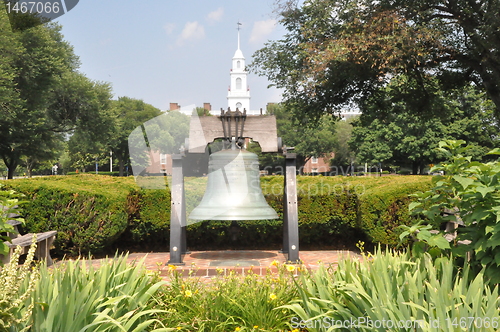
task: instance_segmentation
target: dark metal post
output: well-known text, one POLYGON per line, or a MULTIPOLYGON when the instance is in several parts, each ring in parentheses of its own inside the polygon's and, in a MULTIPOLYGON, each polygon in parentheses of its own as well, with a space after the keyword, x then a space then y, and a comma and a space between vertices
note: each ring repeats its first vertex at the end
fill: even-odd
POLYGON ((284 243, 283 252, 288 253, 288 262, 293 263, 300 263, 299 254, 299 241, 298 218, 297 193, 296 170, 296 153, 285 153, 285 170, 284 203, 284 243))
POLYGON ((171 200, 170 236, 170 259, 168 263, 174 265, 185 265, 182 261, 182 256, 186 251, 186 236, 185 232, 186 220, 184 184, 182 164, 182 154, 174 154, 172 157, 172 177, 171 200))

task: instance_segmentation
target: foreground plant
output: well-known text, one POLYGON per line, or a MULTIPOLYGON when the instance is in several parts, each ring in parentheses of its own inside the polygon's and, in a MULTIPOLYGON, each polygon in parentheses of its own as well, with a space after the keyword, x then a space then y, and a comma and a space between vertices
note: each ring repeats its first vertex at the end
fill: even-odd
POLYGON ((127 256, 123 256, 103 262, 100 267, 93 267, 91 263, 84 260, 69 261, 49 269, 43 263, 38 271, 40 276, 35 286, 31 298, 26 301, 33 307, 32 315, 26 310, 24 326, 33 332, 44 331, 56 332, 125 331, 130 332, 151 331, 160 332, 173 330, 162 327, 160 323, 152 317, 160 311, 149 306, 150 301, 159 288, 166 284, 162 281, 154 281, 155 277, 148 274, 140 261, 134 266, 127 264, 127 256), (154 323, 158 324, 158 329, 154 330, 149 328, 154 323))
POLYGON ((33 303, 30 299, 33 293, 36 283, 39 278, 39 274, 36 269, 32 267, 34 256, 36 249, 36 241, 35 239, 28 252, 27 256, 23 265, 19 265, 20 254, 22 251, 22 247, 17 247, 11 257, 10 262, 3 267, 0 272, 0 284, 2 285, 0 289, 0 331, 27 331, 31 326, 24 324, 31 316, 33 308, 33 303), (20 293, 19 289, 23 289, 20 293))
POLYGON ((292 328, 305 328, 309 331, 430 331, 498 331, 500 327, 499 300, 497 286, 493 290, 484 282, 482 272, 470 281, 467 264, 463 270, 457 271, 454 267, 452 259, 444 257, 433 260, 427 253, 420 258, 410 257, 409 253, 400 253, 392 251, 382 252, 379 248, 374 255, 360 260, 354 259, 341 260, 335 270, 322 268, 310 277, 300 277, 296 285, 300 291, 300 300, 283 307, 293 310, 297 316, 292 319, 292 328))
MULTIPOLYGON (((471 160, 470 154, 472 147, 464 145, 465 141, 445 141, 440 143, 440 151, 446 156, 448 160, 432 168, 431 172, 441 172, 445 174, 433 177, 433 188, 425 192, 416 194, 418 201, 410 204, 410 211, 415 215, 425 217, 419 222, 428 224, 419 228, 431 226, 435 229, 439 229, 442 224, 449 221, 457 222, 460 218, 464 225, 458 229, 458 235, 450 249, 454 255, 468 261, 476 272, 485 269, 485 276, 489 279, 491 284, 500 284, 500 248, 498 244, 500 240, 500 160, 484 163, 471 160)), ((416 244, 415 248, 422 252, 426 245, 430 244, 429 249, 446 249, 448 245, 444 241, 429 243, 437 235, 431 235, 428 229, 418 235, 421 242, 416 244)), ((487 154, 491 155, 500 155, 500 149, 494 149, 487 154)), ((446 234, 441 230, 441 237, 446 234)))
POLYGON ((22 195, 18 194, 13 190, 2 190, 2 186, 0 183, 0 255, 5 255, 9 252, 10 248, 3 241, 10 241, 10 236, 9 238, 8 233, 17 233, 16 229, 11 224, 7 223, 9 219, 23 222, 25 220, 19 217, 13 218, 9 217, 10 214, 17 214, 18 209, 19 199, 22 195))
POLYGON ((209 280, 205 280, 193 277, 183 278, 175 271, 175 267, 171 267, 171 284, 162 291, 157 299, 157 307, 165 308, 167 312, 159 315, 159 319, 166 325, 182 331, 282 331, 287 331, 292 312, 285 308, 279 308, 298 296, 297 290, 293 285, 292 278, 295 273, 287 270, 287 266, 273 261, 273 265, 278 266, 278 273, 271 273, 269 270, 267 275, 261 276, 254 273, 252 268, 245 268, 245 275, 238 275, 230 272, 224 276, 224 269, 219 269, 219 275, 209 280))

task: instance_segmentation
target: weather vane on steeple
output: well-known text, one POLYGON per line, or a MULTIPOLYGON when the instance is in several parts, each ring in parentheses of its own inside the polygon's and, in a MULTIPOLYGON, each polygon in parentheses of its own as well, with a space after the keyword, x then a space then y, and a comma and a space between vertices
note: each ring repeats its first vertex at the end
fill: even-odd
POLYGON ((241 28, 239 27, 243 24, 238 21, 237 23, 238 37, 238 49, 240 49, 240 36, 239 31, 241 28))

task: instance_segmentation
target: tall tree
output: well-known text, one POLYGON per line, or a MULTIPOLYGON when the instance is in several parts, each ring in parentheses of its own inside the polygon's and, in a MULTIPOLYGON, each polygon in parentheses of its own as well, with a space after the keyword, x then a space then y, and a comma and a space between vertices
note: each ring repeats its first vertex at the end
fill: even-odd
POLYGON ((324 115, 317 123, 310 123, 303 121, 293 119, 292 115, 292 111, 285 106, 280 104, 276 104, 268 106, 268 114, 272 114, 276 116, 277 122, 278 136, 281 137, 284 145, 295 148, 293 152, 297 154, 297 162, 299 168, 305 164, 311 157, 324 157, 334 151, 335 143, 334 133, 335 129, 335 124, 338 119, 330 115, 324 115))
POLYGON ((138 126, 142 125, 147 121, 156 117, 162 114, 160 110, 149 104, 148 104, 141 100, 134 99, 127 97, 121 97, 116 102, 115 100, 113 110, 114 108, 115 123, 112 142, 110 146, 114 156, 118 159, 120 176, 123 176, 124 172, 124 165, 128 162, 129 158, 128 138, 131 132, 138 126))
POLYGON ((438 162, 441 157, 436 151, 439 141, 449 139, 460 139, 469 141, 475 148, 472 152, 478 157, 499 144, 498 135, 498 122, 493 115, 494 106, 491 101, 485 100, 484 95, 473 85, 444 93, 434 94, 440 98, 435 98, 428 103, 433 106, 429 111, 440 115, 432 118, 419 116, 412 112, 403 101, 395 102, 405 84, 400 78, 395 80, 384 90, 385 100, 391 102, 384 102, 382 93, 377 94, 377 100, 373 100, 364 106, 374 108, 363 113, 358 121, 354 122, 355 126, 351 141, 351 147, 355 150, 358 161, 376 165, 380 163, 388 163, 400 165, 411 165, 414 174, 421 173, 426 164, 438 162))
POLYGON ((288 31, 282 40, 269 42, 254 54, 254 62, 250 65, 251 70, 267 77, 276 86, 284 89, 285 102, 296 110, 296 116, 319 119, 324 112, 332 113, 351 103, 363 103, 387 84, 394 76, 404 75, 419 85, 418 99, 410 95, 414 111, 420 114, 428 112, 428 97, 437 91, 426 90, 425 80, 430 76, 439 78, 441 89, 454 89, 471 81, 484 88, 488 97, 495 103, 495 116, 500 119, 500 21, 498 17, 500 10, 500 0, 383 0, 379 1, 363 0, 306 0, 302 6, 297 6, 298 1, 278 0, 280 21, 288 31))
MULTIPOLYGON (((189 136, 190 118, 176 110, 167 112, 161 114, 144 122, 138 122, 128 137, 128 152, 130 155, 130 160, 135 176, 145 175, 150 172, 149 167, 154 166, 155 160, 155 155, 160 154, 177 154, 186 148, 186 140, 189 136)), ((187 170, 193 174, 198 172, 200 159, 194 156, 188 154, 189 161, 193 164, 187 170)), ((160 187, 165 185, 161 183, 160 187)))
POLYGON ((355 119, 347 119, 344 121, 339 121, 335 124, 334 141, 334 158, 331 160, 332 166, 343 167, 341 168, 347 169, 357 159, 354 152, 349 145, 349 141, 351 140, 353 128, 352 123, 355 119))
MULTIPOLYGON (((11 26, 5 11, 0 11, 0 54, 0 71, 2 75, 0 82, 0 155, 8 169, 8 178, 12 177, 22 157, 42 159, 53 157, 55 142, 62 139, 64 133, 74 130, 78 124, 84 123, 83 119, 96 119, 101 107, 89 109, 86 98, 94 98, 98 94, 94 88, 97 84, 91 82, 76 71, 79 64, 71 46, 63 40, 59 26, 55 24, 36 25, 40 23, 21 17, 15 25, 11 26), (3 40, 9 43, 4 45, 3 40)), ((106 90, 104 100, 110 97, 109 89, 106 90)))

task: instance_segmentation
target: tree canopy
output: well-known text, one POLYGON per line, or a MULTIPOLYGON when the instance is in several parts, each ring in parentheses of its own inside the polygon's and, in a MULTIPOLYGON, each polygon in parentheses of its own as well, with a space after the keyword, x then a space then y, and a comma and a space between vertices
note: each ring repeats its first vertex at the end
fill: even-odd
POLYGON ((251 70, 267 77, 276 87, 284 89, 284 101, 296 111, 296 116, 319 119, 324 112, 334 113, 347 106, 354 104, 362 108, 365 102, 395 77, 403 74, 415 88, 406 101, 409 110, 422 114, 429 113, 429 97, 437 90, 428 90, 427 80, 437 78, 440 90, 454 89, 472 82, 483 89, 494 103, 495 117, 500 118, 500 21, 498 17, 500 10, 500 0, 379 0, 307 0, 299 7, 296 0, 277 0, 280 22, 287 31, 283 39, 269 42, 254 54, 251 70))
POLYGON ((267 112, 276 116, 277 124, 278 136, 282 138, 284 146, 296 148, 292 152, 297 153, 298 167, 302 166, 312 157, 323 157, 329 155, 334 149, 336 142, 334 135, 336 119, 330 115, 324 115, 317 124, 313 127, 308 124, 292 118, 290 110, 283 105, 279 104, 269 106, 267 112))
MULTIPOLYGON (((499 144, 497 121, 493 115, 494 106, 491 101, 485 100, 484 93, 479 91, 473 84, 468 87, 457 89, 445 93, 436 94, 439 98, 433 98, 431 111, 440 115, 432 118, 421 117, 407 109, 405 103, 383 103, 381 93, 377 97, 377 101, 368 104, 377 110, 369 110, 355 122, 350 144, 359 162, 375 165, 379 163, 385 163, 411 166, 413 174, 421 174, 426 164, 439 162, 443 157, 436 151, 440 140, 461 139, 466 140, 475 148, 471 150, 472 156, 480 156, 499 144)), ((400 79, 392 81, 384 91, 388 100, 395 100, 394 96, 400 93, 400 79)))
MULTIPOLYGON (((129 145, 128 141, 130 133, 138 126, 141 126, 149 120, 161 115, 162 113, 159 109, 141 100, 128 97, 120 97, 116 100, 108 100, 110 106, 102 112, 95 126, 99 126, 100 130, 89 130, 88 125, 81 125, 75 131, 68 144, 70 158, 72 166, 76 168, 85 168, 85 166, 93 163, 95 159, 101 160, 106 157, 111 152, 118 162, 119 172, 120 176, 124 176, 124 170, 129 160, 129 145)), ((93 121, 89 120, 88 124, 92 126, 93 121)))
POLYGON ((101 112, 107 105, 111 96, 110 87, 106 84, 91 81, 77 71, 79 64, 78 59, 70 45, 64 41, 58 25, 51 23, 41 25, 37 22, 29 20, 22 22, 13 31, 5 11, 0 11, 0 127, 0 156, 8 168, 8 177, 11 179, 22 157, 44 160, 54 156, 55 148, 67 133, 71 133, 77 126, 85 126, 94 132, 100 130, 98 125, 101 112))

